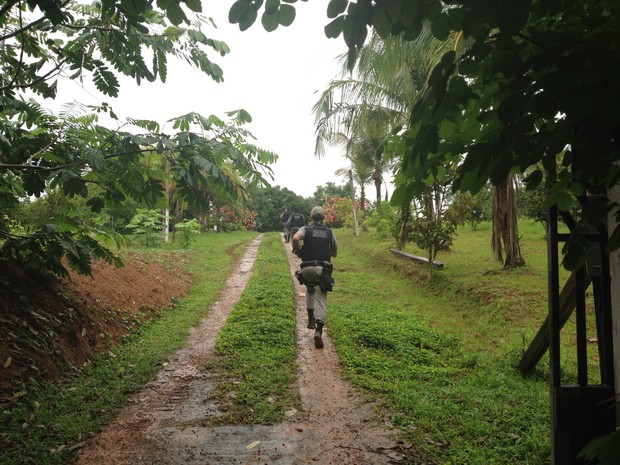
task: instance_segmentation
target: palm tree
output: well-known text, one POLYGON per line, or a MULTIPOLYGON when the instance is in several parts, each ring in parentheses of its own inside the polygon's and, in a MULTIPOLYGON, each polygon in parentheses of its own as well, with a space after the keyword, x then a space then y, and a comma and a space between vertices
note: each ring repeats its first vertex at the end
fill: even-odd
POLYGON ((381 202, 381 191, 384 180, 384 172, 392 166, 392 156, 386 149, 391 133, 407 122, 410 110, 418 91, 422 88, 423 82, 416 82, 420 75, 411 71, 416 51, 410 42, 405 41, 400 37, 392 37, 384 40, 374 34, 370 41, 360 52, 355 66, 356 76, 333 80, 312 109, 316 119, 316 136, 315 155, 322 157, 325 152, 326 145, 333 145, 343 138, 349 141, 348 150, 345 155, 349 159, 360 157, 360 163, 366 163, 373 171, 373 179, 377 193, 377 203, 381 202))

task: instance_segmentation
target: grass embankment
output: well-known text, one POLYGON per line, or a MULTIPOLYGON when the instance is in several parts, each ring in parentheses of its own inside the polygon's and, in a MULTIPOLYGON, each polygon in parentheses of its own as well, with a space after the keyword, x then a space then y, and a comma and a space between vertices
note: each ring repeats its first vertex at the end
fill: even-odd
POLYGON ((188 250, 180 250, 174 245, 142 252, 156 259, 160 251, 170 252, 176 249, 198 281, 187 298, 169 310, 161 312, 158 318, 143 326, 122 345, 111 349, 109 353, 96 359, 83 370, 54 383, 39 384, 31 383, 26 394, 16 403, 4 406, 1 417, 2 431, 0 435, 0 462, 4 465, 34 463, 39 465, 71 463, 76 450, 88 435, 114 418, 129 396, 151 378, 172 351, 182 346, 187 337, 189 328, 196 325, 219 296, 236 257, 245 251, 246 245, 256 234, 247 232, 237 232, 229 234, 210 234, 201 236, 188 250))
POLYGON ((437 258, 445 263, 445 271, 436 271, 433 283, 428 283, 426 268, 392 256, 388 250, 392 243, 377 240, 369 234, 357 239, 347 230, 336 231, 341 250, 335 261, 336 286, 328 306, 328 327, 341 358, 346 376, 383 403, 385 417, 401 429, 412 444, 409 463, 458 464, 544 464, 549 462, 549 394, 544 365, 533 378, 523 378, 515 368, 525 339, 530 339, 546 315, 546 275, 544 238, 540 226, 522 225, 522 248, 527 264, 523 269, 506 271, 491 257, 490 232, 484 224, 477 232, 461 230, 451 251, 437 258))
POLYGON ((251 278, 239 301, 231 314, 216 343, 216 350, 221 356, 209 366, 218 370, 219 376, 216 395, 224 414, 214 419, 219 424, 261 424, 281 421, 287 409, 300 408, 299 394, 294 387, 296 375, 295 306, 293 285, 280 234, 271 232, 263 238, 251 278))

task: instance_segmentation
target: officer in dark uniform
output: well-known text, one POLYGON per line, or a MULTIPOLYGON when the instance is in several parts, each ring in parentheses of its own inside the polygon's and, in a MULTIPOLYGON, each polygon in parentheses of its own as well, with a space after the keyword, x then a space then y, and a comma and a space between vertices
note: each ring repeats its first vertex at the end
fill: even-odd
POLYGON ((334 232, 323 224, 325 214, 322 207, 317 206, 312 209, 310 216, 312 223, 299 229, 292 239, 293 252, 297 254, 302 260, 301 267, 301 278, 307 289, 306 298, 306 305, 308 316, 308 328, 315 329, 314 340, 315 348, 323 348, 322 331, 326 320, 327 294, 333 284, 331 277, 332 265, 331 258, 337 255, 338 246, 334 232), (303 247, 299 244, 303 241, 303 247))
POLYGON ((306 216, 299 212, 299 207, 293 207, 293 211, 290 215, 287 224, 291 236, 293 236, 300 228, 306 224, 306 216))
POLYGON ((281 214, 281 220, 283 227, 285 242, 289 242, 291 237, 290 236, 290 230, 288 226, 288 222, 291 215, 291 213, 288 208, 284 208, 283 212, 281 214))

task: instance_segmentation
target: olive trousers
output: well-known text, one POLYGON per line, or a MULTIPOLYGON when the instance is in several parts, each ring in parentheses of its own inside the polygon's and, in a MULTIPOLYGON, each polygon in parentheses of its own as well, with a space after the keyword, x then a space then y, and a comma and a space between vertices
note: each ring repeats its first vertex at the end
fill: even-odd
POLYGON ((321 290, 319 286, 320 278, 323 270, 323 266, 310 266, 302 268, 301 273, 306 283, 306 309, 313 309, 316 322, 319 322, 325 324, 326 320, 327 304, 327 292, 321 290))

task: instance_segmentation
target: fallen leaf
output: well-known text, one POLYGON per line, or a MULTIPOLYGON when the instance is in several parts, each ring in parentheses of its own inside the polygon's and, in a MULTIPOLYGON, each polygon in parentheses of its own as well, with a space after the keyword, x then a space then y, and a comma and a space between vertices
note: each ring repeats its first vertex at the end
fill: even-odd
POLYGON ((6 368, 10 366, 12 362, 12 357, 11 356, 7 357, 7 358, 4 363, 4 368, 6 368))
POLYGON ((66 446, 63 444, 56 448, 52 447, 49 448, 49 450, 51 454, 55 454, 61 452, 66 446))
POLYGON ((84 441, 79 443, 78 443, 72 446, 67 450, 72 451, 73 451, 80 448, 84 447, 86 444, 86 442, 84 441))
POLYGON ((249 450, 254 448, 260 444, 260 441, 257 440, 252 442, 246 446, 246 450, 249 450))

